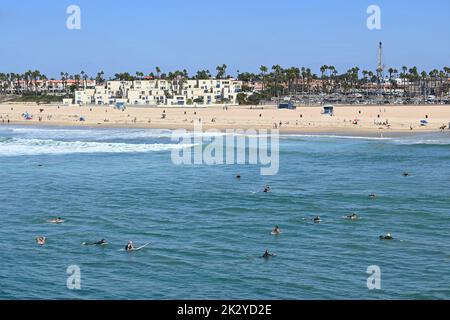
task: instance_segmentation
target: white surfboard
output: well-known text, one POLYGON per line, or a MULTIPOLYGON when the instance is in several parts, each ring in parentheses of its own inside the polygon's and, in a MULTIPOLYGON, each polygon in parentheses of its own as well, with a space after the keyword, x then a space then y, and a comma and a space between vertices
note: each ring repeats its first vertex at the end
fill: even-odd
POLYGON ((148 246, 149 245, 151 244, 149 243, 146 244, 141 246, 137 248, 132 249, 130 250, 122 249, 119 251, 124 251, 129 252, 138 251, 148 246))

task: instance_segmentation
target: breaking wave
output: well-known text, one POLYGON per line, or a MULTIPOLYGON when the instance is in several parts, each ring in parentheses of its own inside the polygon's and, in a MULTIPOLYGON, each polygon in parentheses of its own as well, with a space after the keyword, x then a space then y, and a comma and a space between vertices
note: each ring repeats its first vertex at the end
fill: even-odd
POLYGON ((0 156, 21 156, 44 155, 54 155, 92 153, 142 153, 164 151, 175 149, 191 148, 195 144, 141 144, 119 143, 92 142, 76 141, 65 141, 34 139, 0 138, 0 156))

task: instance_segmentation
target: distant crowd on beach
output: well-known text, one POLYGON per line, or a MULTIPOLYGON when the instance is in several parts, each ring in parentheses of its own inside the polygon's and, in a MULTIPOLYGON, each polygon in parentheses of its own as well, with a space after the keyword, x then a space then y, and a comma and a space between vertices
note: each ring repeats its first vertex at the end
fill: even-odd
POLYGON ((147 108, 138 108, 128 107, 120 108, 100 106, 31 106, 17 105, 0 105, 0 120, 2 124, 28 124, 88 125, 93 126, 99 125, 141 127, 147 127, 163 129, 180 128, 190 129, 194 124, 202 124, 209 127, 220 129, 228 128, 233 129, 259 128, 274 129, 283 129, 287 131, 298 132, 305 130, 367 130, 378 131, 382 130, 399 131, 413 130, 424 131, 443 131, 449 128, 450 118, 450 110, 441 106, 374 107, 351 106, 335 107, 334 112, 326 115, 321 111, 321 107, 302 107, 295 110, 277 110, 275 106, 247 107, 235 107, 223 106, 219 108, 163 108, 159 107, 147 108))

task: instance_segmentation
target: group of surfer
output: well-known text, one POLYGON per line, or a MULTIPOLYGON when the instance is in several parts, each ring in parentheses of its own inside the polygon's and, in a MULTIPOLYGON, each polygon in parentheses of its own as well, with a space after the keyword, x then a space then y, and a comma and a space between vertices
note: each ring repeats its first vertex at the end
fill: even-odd
MULTIPOLYGON (((38 245, 42 246, 45 245, 46 241, 47 240, 45 236, 39 236, 35 238, 35 239, 38 245)), ((48 223, 59 224, 61 224, 65 222, 65 220, 60 217, 59 217, 55 219, 48 220, 48 223)))
MULTIPOLYGON (((83 245, 88 246, 104 246, 108 244, 108 243, 105 238, 101 239, 101 240, 93 242, 86 242, 82 243, 83 245)), ((45 245, 46 241, 47 240, 45 236, 39 236, 35 238, 35 239, 38 245, 42 246, 45 245)), ((56 224, 61 224, 65 222, 65 220, 60 217, 57 218, 48 220, 49 223, 56 224)), ((125 247, 125 251, 133 251, 137 249, 134 246, 132 241, 128 241, 128 242, 125 247)))
MULTIPOLYGON (((104 239, 94 242, 88 243, 86 242, 82 245, 95 246, 103 246, 109 243, 104 239)), ((134 246, 132 241, 128 241, 124 249, 126 251, 133 251, 137 249, 134 246)), ((46 243, 47 238, 43 236, 39 236, 35 238, 35 239, 38 244, 42 246, 46 243)), ((59 217, 55 219, 48 220, 49 223, 57 224, 61 224, 65 222, 65 220, 59 217)), ((394 240, 393 236, 389 232, 388 234, 379 236, 379 240, 394 240)), ((356 213, 353 213, 344 217, 349 220, 356 220, 360 218, 356 213)), ((270 234, 274 235, 281 235, 281 230, 277 224, 270 234)), ((276 255, 266 250, 262 256, 262 258, 268 258, 273 257, 276 255)), ((318 223, 322 222, 321 216, 317 216, 311 219, 314 223, 318 223)), ((271 187, 268 185, 266 185, 263 190, 264 193, 268 193, 271 191, 271 187)), ((375 199, 377 196, 374 192, 369 195, 369 199, 375 199)), ((410 173, 404 171, 403 176, 407 177, 410 176, 410 173)), ((236 177, 239 181, 241 179, 241 175, 237 173, 236 177)), ((308 218, 303 220, 309 220, 308 218)))

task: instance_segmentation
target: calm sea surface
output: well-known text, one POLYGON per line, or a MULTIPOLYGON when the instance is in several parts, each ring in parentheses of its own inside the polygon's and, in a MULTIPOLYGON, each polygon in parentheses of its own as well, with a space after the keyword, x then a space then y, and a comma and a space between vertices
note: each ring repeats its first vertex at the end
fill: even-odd
POLYGON ((450 137, 447 133, 382 139, 355 137, 284 135, 280 138, 280 170, 278 175, 265 177, 260 175, 260 167, 251 165, 177 166, 171 162, 171 151, 181 146, 170 140, 170 131, 131 129, 66 129, 39 127, 0 126, 0 286, 0 299, 450 299, 450 137), (380 266, 382 290, 369 291, 367 287, 367 268, 373 265, 380 266), (67 285, 67 266, 78 265, 81 271, 81 290, 68 290, 67 285), (120 251, 129 239, 138 244, 151 243, 146 249, 130 253, 120 251), (110 245, 100 248, 80 245, 85 241, 95 241, 106 238, 110 245), (59 216, 67 220, 63 225, 51 225, 47 220, 59 216), (266 248, 278 255, 269 260, 259 258, 266 248), (282 228, 282 235, 274 238, 269 232, 276 224, 282 228), (41 235, 47 237, 47 244, 40 248, 33 239, 41 235), (357 221, 349 221, 342 218, 354 211, 362 217, 357 221), (379 235, 391 232, 396 241, 379 241, 379 235), (304 218, 322 217, 322 223, 315 224, 304 218), (267 183, 272 187, 272 193, 260 192, 267 183), (367 197, 373 192, 379 196, 374 201, 367 197), (239 182, 235 177, 238 172, 243 176, 239 182), (401 174, 406 171, 412 173, 408 178, 401 174))

